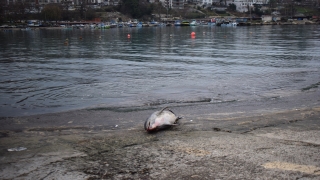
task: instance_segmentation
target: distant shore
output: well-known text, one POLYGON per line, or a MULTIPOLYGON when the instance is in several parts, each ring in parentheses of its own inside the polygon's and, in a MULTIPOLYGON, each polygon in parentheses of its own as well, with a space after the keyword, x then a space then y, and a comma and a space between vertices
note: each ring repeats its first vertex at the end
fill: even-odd
MULTIPOLYGON (((30 27, 29 26, 30 30, 45 29, 64 29, 64 27, 30 27)), ((14 27, 16 28, 7 27, 5 28, 0 28, 0 31, 11 31, 22 30, 26 30, 26 28, 18 28, 14 27)))
MULTIPOLYGON (((271 25, 319 25, 320 23, 320 22, 308 21, 294 21, 290 22, 242 22, 238 23, 238 26, 254 26, 271 25)), ((60 27, 26 27, 22 28, 12 27, 0 27, 0 31, 11 31, 22 30, 26 30, 26 28, 30 28, 30 30, 47 29, 47 30, 54 29, 66 29, 66 27, 62 27, 58 26, 60 27)), ((199 25, 202 26, 208 26, 206 25, 199 25)), ((129 27, 127 28, 132 28, 130 27, 129 27)))

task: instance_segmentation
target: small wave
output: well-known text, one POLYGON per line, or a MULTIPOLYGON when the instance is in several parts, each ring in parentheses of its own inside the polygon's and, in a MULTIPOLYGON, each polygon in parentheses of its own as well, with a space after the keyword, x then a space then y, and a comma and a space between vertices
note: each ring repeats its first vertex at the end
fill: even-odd
POLYGON ((160 99, 152 102, 146 103, 140 106, 139 105, 135 106, 113 106, 95 107, 89 108, 86 110, 100 111, 104 111, 123 112, 131 112, 135 111, 148 110, 159 109, 159 107, 163 107, 168 106, 168 107, 185 106, 191 106, 196 104, 209 103, 213 104, 224 103, 230 103, 239 101, 237 100, 224 100, 216 101, 211 98, 200 98, 202 99, 194 100, 188 100, 182 101, 170 100, 160 99))
POLYGON ((317 82, 319 83, 311 84, 311 85, 301 89, 301 91, 307 91, 315 88, 319 88, 318 87, 320 84, 320 82, 317 82))
POLYGON ((212 102, 212 99, 210 98, 199 98, 201 99, 193 100, 173 100, 159 99, 155 101, 145 103, 144 105, 149 106, 157 106, 167 104, 184 104, 195 103, 199 103, 212 102))

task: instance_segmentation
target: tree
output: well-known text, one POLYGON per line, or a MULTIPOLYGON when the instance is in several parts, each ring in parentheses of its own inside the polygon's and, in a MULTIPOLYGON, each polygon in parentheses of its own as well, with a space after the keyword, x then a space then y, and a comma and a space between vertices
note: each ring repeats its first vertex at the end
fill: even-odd
POLYGON ((220 4, 222 4, 223 1, 224 1, 224 5, 227 6, 227 2, 226 1, 228 0, 221 0, 220 0, 220 4))
POLYGON ((277 4, 277 0, 269 0, 269 7, 272 11, 275 7, 276 9, 277 4))
POLYGON ((3 1, 1 1, 0 4, 0 24, 4 22, 6 19, 6 3, 3 1))
POLYGON ((281 11, 281 14, 283 14, 287 17, 291 17, 291 18, 295 15, 296 11, 295 7, 294 6, 294 1, 292 0, 286 0, 282 3, 284 3, 284 7, 281 11))
POLYGON ((63 19, 67 20, 70 19, 69 14, 69 9, 72 5, 72 1, 71 1, 65 0, 67 1, 63 1, 62 5, 63 13, 63 19))
POLYGON ((42 14, 42 18, 46 21, 47 20, 53 21, 57 21, 61 19, 62 17, 62 9, 59 5, 55 4, 49 4, 47 5, 43 8, 43 9, 41 13, 42 14))
POLYGON ((229 4, 228 9, 232 11, 236 11, 236 5, 232 3, 233 4, 229 4))
POLYGON ((85 19, 88 20, 94 20, 92 19, 96 18, 96 13, 94 9, 90 8, 88 8, 87 12, 86 10, 86 15, 85 19))
POLYGON ((11 3, 6 7, 8 8, 3 10, 9 12, 7 14, 8 19, 15 21, 21 20, 23 19, 27 19, 26 14, 30 11, 31 7, 29 3, 20 1, 22 2, 11 3))
POLYGON ((253 13, 259 16, 263 15, 263 12, 261 10, 261 5, 255 5, 254 4, 253 13))
POLYGON ((80 5, 79 14, 80 12, 80 17, 81 19, 85 19, 86 17, 86 11, 85 13, 86 9, 86 0, 81 0, 80 5))
POLYGON ((167 12, 166 11, 163 6, 162 3, 158 2, 156 2, 153 4, 153 8, 151 9, 154 9, 154 13, 159 15, 157 16, 160 17, 161 13, 167 12))
POLYGON ((146 15, 151 15, 153 8, 153 6, 146 0, 122 0, 122 2, 119 6, 119 11, 124 14, 128 15, 134 18, 140 18, 146 15))

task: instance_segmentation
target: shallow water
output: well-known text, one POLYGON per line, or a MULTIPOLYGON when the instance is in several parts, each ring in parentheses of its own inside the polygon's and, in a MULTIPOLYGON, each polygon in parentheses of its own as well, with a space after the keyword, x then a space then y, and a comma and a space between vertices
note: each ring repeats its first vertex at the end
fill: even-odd
MULTIPOLYGON (((0 116, 15 116, 64 111, 74 109, 102 107, 120 107, 165 105, 195 103, 231 103, 242 102, 243 106, 249 105, 252 100, 261 104, 271 100, 285 97, 295 99, 302 97, 307 93, 314 93, 314 101, 300 99, 305 106, 319 104, 320 68, 320 26, 316 25, 308 26, 277 26, 227 27, 160 27, 138 28, 120 28, 104 30, 77 29, 73 30, 41 30, 0 32, 0 116), (195 38, 190 36, 190 32, 196 32, 195 38), (63 44, 68 39, 68 45, 63 44), (126 37, 131 33, 131 38, 126 37)), ((283 106, 290 106, 284 102, 283 106)))

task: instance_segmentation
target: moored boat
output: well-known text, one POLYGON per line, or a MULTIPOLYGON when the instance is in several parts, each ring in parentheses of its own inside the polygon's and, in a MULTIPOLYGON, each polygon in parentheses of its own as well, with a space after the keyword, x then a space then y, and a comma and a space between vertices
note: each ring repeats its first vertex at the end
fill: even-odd
POLYGON ((117 23, 114 21, 113 20, 110 24, 110 28, 113 28, 118 27, 117 23))
POLYGON ((119 28, 122 28, 124 26, 123 22, 119 22, 118 25, 119 28))
POLYGON ((137 25, 138 24, 133 22, 129 24, 129 27, 136 27, 137 25))
POLYGON ((235 22, 225 21, 221 23, 221 27, 233 27, 237 26, 237 23, 235 22))
POLYGON ((151 21, 149 24, 149 26, 158 26, 159 25, 158 22, 155 21, 151 21))
POLYGON ((186 20, 183 20, 181 24, 181 26, 190 26, 190 22, 186 20))
POLYGON ((174 23, 174 26, 181 26, 181 21, 180 20, 176 20, 174 23))
POLYGON ((138 21, 139 20, 135 19, 132 21, 131 20, 127 23, 129 23, 129 27, 137 27, 138 21))
POLYGON ((31 28, 29 27, 25 27, 27 28, 21 28, 21 30, 26 31, 31 30, 31 28))
POLYGON ((136 26, 139 27, 143 27, 143 23, 141 22, 139 22, 139 24, 138 22, 136 26))
POLYGON ((208 26, 216 26, 216 20, 217 19, 213 18, 208 22, 208 26))
POLYGON ((196 20, 192 20, 190 24, 190 26, 198 26, 199 24, 196 20))

